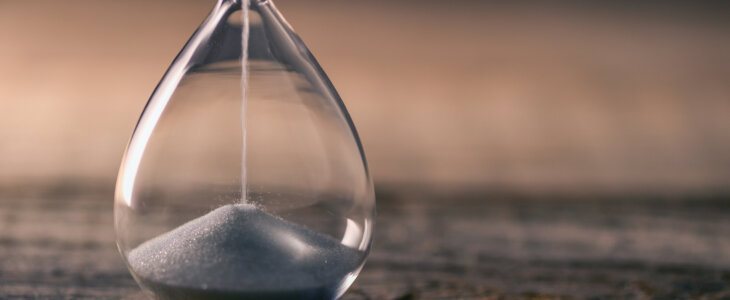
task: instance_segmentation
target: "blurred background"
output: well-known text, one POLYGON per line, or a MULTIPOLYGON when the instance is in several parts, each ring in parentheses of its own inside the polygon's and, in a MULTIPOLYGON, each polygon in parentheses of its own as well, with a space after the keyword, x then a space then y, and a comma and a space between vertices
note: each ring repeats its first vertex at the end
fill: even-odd
MULTIPOLYGON (((394 1, 276 0, 276 4, 325 69, 344 100, 359 131, 380 198, 382 228, 404 226, 410 229, 376 235, 376 246, 400 241, 425 250, 434 245, 414 243, 409 237, 427 232, 428 208, 459 207, 442 231, 432 232, 446 243, 427 255, 472 264, 471 257, 576 259, 581 258, 691 264, 730 268, 730 162, 730 10, 722 3, 651 2, 647 3, 582 2, 394 1), (446 253, 468 243, 476 243, 475 252, 446 253)), ((0 193, 7 203, 20 203, 22 196, 46 189, 100 190, 111 211, 112 191, 123 150, 146 101, 173 58, 212 7, 213 1, 188 0, 62 1, 30 1, 0 0, 0 193)), ((387 271, 389 253, 374 252, 374 264, 387 271)), ((509 290, 511 285, 495 279, 488 287, 509 290)), ((543 282, 532 290, 552 291, 543 282)))
MULTIPOLYGON (((546 189, 687 191, 730 188, 730 22, 725 9, 701 4, 580 4, 571 2, 494 4, 483 1, 308 1, 278 0, 277 5, 317 57, 343 97, 360 132, 376 183, 483 187, 494 186, 524 189, 546 189)), ((148 97, 173 58, 210 9, 212 1, 4 1, 0 2, 0 96, 3 114, 0 125, 0 183, 88 180, 105 184, 113 183, 125 144, 148 97)))

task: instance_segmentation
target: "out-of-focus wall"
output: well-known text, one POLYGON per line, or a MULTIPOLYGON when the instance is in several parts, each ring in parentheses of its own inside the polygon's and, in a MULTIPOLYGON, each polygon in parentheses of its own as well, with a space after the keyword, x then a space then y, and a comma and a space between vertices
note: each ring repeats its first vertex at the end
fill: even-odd
MULTIPOLYGON (((448 186, 495 186, 560 189, 701 189, 730 187, 730 23, 717 9, 690 4, 629 4, 581 6, 574 4, 487 4, 481 1, 316 1, 278 0, 277 5, 323 65, 348 106, 361 135, 376 183, 424 183, 448 186)), ((119 1, 0 1, 0 184, 63 179, 96 180, 112 184, 126 142, 146 100, 174 56, 210 9, 213 1, 119 1)))

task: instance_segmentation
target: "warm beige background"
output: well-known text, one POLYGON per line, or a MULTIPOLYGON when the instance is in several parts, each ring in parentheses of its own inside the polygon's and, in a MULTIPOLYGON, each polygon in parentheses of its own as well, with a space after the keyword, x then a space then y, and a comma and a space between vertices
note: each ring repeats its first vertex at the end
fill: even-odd
MULTIPOLYGON (((532 189, 583 189, 697 190, 730 188, 730 23, 717 8, 662 4, 577 7, 564 4, 485 4, 481 1, 321 1, 277 0, 277 4, 320 61, 345 100, 361 135, 377 183, 423 183, 447 186, 502 186, 532 189)), ((112 185, 125 143, 147 98, 173 57, 212 7, 211 1, 81 1, 0 1, 0 185, 76 178, 112 185)))

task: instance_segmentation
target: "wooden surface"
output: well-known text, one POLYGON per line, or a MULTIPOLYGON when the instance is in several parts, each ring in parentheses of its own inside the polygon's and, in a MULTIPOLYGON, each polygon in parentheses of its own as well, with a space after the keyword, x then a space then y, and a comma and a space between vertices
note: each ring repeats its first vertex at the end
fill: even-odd
MULTIPOLYGON (((426 192, 415 189, 380 189, 374 247, 366 267, 343 299, 730 299, 730 210, 728 197, 709 194, 689 197, 629 196, 568 196, 554 197, 486 192, 426 192)), ((122 264, 113 242, 111 192, 61 186, 29 193, 29 189, 3 189, 0 195, 0 299, 140 299, 144 296, 122 264)))

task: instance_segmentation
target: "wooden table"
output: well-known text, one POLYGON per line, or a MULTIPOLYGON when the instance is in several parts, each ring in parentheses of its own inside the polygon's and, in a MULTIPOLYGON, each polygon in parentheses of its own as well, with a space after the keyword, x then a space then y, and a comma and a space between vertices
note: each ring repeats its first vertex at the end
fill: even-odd
MULTIPOLYGON (((378 216, 373 250, 364 270, 343 299, 699 299, 730 299, 730 197, 711 194, 689 196, 605 195, 530 195, 506 192, 464 191, 450 192, 426 191, 414 188, 386 188, 378 191, 378 216)), ((63 184, 39 189, 24 187, 0 189, 0 299, 141 299, 143 295, 121 262, 113 241, 111 191, 90 187, 63 184)))

